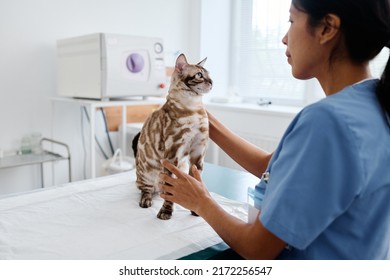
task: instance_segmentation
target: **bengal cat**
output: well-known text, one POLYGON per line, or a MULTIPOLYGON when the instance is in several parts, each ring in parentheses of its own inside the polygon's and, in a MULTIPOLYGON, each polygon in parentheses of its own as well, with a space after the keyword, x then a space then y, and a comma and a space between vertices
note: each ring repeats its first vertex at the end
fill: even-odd
MULTIPOLYGON (((203 164, 208 138, 208 117, 203 105, 202 96, 210 91, 212 87, 212 81, 207 70, 203 68, 206 58, 195 65, 187 63, 186 55, 182 54, 177 58, 174 72, 173 72, 166 102, 160 109, 152 113, 143 126, 137 143, 137 139, 134 140, 136 163, 136 185, 141 191, 140 207, 147 208, 151 206, 153 195, 158 192, 159 176, 161 172, 168 174, 170 172, 162 167, 160 160, 165 158, 184 172, 189 173, 190 166, 195 164, 199 170, 203 170, 203 164)), ((173 203, 165 200, 157 216, 161 220, 167 220, 171 218, 173 210, 173 203)))

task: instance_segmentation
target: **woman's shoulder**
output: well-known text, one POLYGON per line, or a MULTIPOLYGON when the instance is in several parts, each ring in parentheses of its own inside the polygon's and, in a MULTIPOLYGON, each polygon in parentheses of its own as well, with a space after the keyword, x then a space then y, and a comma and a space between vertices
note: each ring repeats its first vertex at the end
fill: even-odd
POLYGON ((295 117, 295 123, 302 125, 311 125, 309 126, 317 127, 325 125, 329 125, 329 122, 333 122, 339 120, 339 115, 338 110, 333 102, 328 102, 327 98, 326 98, 309 105, 308 105, 302 109, 300 113, 295 117))
POLYGON ((318 101, 305 107, 300 114, 306 118, 329 118, 339 122, 346 122, 362 118, 362 120, 367 119, 367 117, 379 117, 381 110, 376 95, 375 91, 378 80, 374 79, 357 84, 349 86, 339 92, 318 101))

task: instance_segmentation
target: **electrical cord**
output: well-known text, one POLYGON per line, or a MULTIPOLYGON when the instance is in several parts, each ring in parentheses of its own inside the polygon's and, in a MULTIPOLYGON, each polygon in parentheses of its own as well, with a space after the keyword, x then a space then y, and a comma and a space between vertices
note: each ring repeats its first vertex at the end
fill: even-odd
MULTIPOLYGON (((99 141, 98 140, 97 136, 95 134, 95 141, 99 148, 99 149, 103 156, 106 160, 109 159, 109 158, 105 152, 104 151, 99 141)), ((87 120, 90 124, 90 119, 87 111, 85 106, 84 107, 83 106, 84 112, 87 118, 87 120)))
POLYGON ((105 129, 109 144, 111 149, 112 155, 113 157, 114 153, 114 150, 111 139, 108 128, 106 115, 104 110, 102 106, 100 109, 102 113, 103 118, 105 126, 105 129))
POLYGON ((80 107, 81 123, 81 135, 82 139, 83 157, 83 178, 85 179, 87 178, 86 173, 86 157, 87 157, 85 144, 84 127, 84 120, 83 107, 80 107))

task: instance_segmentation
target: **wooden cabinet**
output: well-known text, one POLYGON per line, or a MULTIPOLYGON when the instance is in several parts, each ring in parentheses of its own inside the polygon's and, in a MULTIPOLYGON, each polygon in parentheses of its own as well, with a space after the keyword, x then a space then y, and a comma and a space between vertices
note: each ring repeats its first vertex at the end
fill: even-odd
MULTIPOLYGON (((126 106, 126 111, 127 115, 126 119, 127 123, 135 123, 144 122, 150 114, 161 106, 160 104, 147 104, 149 105, 126 106)), ((122 122, 122 108, 117 106, 110 106, 104 108, 107 120, 107 123, 109 131, 118 131, 119 126, 122 122)))

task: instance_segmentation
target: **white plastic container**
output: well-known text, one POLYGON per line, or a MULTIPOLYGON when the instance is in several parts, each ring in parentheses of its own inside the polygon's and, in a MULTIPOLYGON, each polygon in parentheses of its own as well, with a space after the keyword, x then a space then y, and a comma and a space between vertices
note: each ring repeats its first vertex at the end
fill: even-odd
POLYGON ((103 174, 106 175, 116 174, 119 173, 129 171, 135 168, 134 160, 130 157, 126 156, 122 156, 120 148, 119 150, 118 148, 115 152, 113 157, 107 160, 103 163, 103 174))

